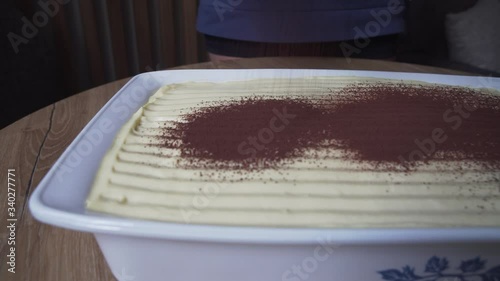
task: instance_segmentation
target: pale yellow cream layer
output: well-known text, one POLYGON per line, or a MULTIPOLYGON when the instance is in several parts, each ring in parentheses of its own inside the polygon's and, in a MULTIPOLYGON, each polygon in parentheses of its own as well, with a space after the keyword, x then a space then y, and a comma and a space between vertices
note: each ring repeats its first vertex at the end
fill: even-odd
MULTIPOLYGON (((178 168, 183 160, 180 156, 180 150, 155 146, 161 144, 162 128, 174 126, 172 122, 183 122, 182 115, 213 102, 230 100, 253 95, 276 96, 300 96, 306 93, 308 97, 322 99, 328 94, 339 100, 344 97, 337 91, 349 84, 372 82, 402 82, 388 80, 348 77, 314 77, 299 79, 265 79, 224 83, 186 83, 166 86, 157 91, 146 105, 137 112, 119 132, 112 147, 103 159, 87 202, 88 210, 123 216, 179 223, 289 227, 327 227, 331 228, 350 227, 362 228, 379 227, 445 227, 500 226, 500 171, 484 170, 481 165, 456 161, 437 161, 424 165, 409 173, 376 171, 369 163, 356 163, 345 160, 346 152, 325 149, 305 154, 303 161, 284 165, 279 170, 271 169, 262 171, 237 173, 233 171, 178 168), (322 157, 321 161, 313 158, 319 153, 322 157)), ((494 95, 497 91, 482 89, 494 95)))

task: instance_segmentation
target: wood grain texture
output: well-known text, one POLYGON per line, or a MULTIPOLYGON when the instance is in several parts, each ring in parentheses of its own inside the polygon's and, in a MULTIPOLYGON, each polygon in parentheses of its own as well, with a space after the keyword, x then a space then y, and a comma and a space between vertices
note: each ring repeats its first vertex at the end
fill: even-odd
MULTIPOLYGON (((29 269, 20 273, 22 280, 81 280, 80 276, 86 276, 86 280, 112 280, 112 276, 92 235, 65 230, 41 224, 35 221, 29 212, 24 212, 18 232, 18 240, 27 243, 28 247, 22 248, 18 253, 20 268, 29 269), (53 256, 58 256, 59 263, 54 264, 53 256), (76 260, 80 261, 77 265, 76 260)), ((76 96, 72 99, 67 99, 55 104, 50 129, 43 147, 40 152, 38 165, 33 177, 33 184, 36 186, 63 152, 63 148, 67 147, 83 128, 104 104, 123 86, 125 81, 113 83, 104 89, 91 90, 76 96)))
MULTIPOLYGON (((0 130, 0 144, 4 148, 1 152, 0 177, 3 186, 0 190, 0 198, 6 198, 7 168, 16 168, 18 193, 17 202, 18 227, 17 232, 17 255, 16 274, 9 273, 3 260, 7 253, 5 226, 1 226, 0 252, 2 259, 0 266, 0 280, 39 281, 68 281, 72 280, 93 281, 115 281, 92 235, 60 229, 37 222, 25 208, 25 201, 61 154, 93 116, 125 83, 127 78, 92 89, 61 101, 34 113, 0 130)), ((341 69, 360 70, 373 70, 436 73, 443 74, 467 74, 450 70, 384 61, 353 60, 349 64, 345 59, 331 58, 261 58, 230 61, 218 63, 205 63, 180 67, 176 69, 205 69, 286 68, 341 69)), ((6 202, 2 199, 0 217, 3 225, 6 220, 6 202)))
MULTIPOLYGON (((16 168, 20 181, 19 186, 26 187, 31 179, 31 191, 41 180, 65 149, 103 105, 129 80, 126 79, 109 84, 105 87, 84 92, 73 97, 54 104, 11 125, 3 130, 0 135, 0 143, 7 145, 19 144, 10 151, 10 155, 5 155, 16 168), (36 161, 36 169, 32 168, 36 161)), ((1 280, 114 280, 92 235, 65 230, 38 223, 29 212, 18 207, 17 211, 19 216, 16 239, 18 245, 16 253, 17 257, 16 272, 15 276, 7 272, 6 264, 2 263, 0 274, 1 280), (76 260, 80 260, 81 264, 75 264, 76 260), (89 279, 79 279, 85 275, 89 279)), ((17 206, 26 205, 26 188, 19 188, 17 206)), ((2 257, 7 256, 5 240, 2 239, 1 248, 2 257)), ((7 163, 1 167, 3 172, 10 167, 7 163)), ((2 173, 2 182, 6 182, 6 173, 2 173)), ((2 227, 2 238, 8 235, 2 227)), ((5 222, 5 213, 2 212, 2 221, 5 222)), ((6 190, 2 189, 2 199, 6 190)), ((6 206, 2 205, 2 210, 6 210, 6 206)))
MULTIPOLYGON (((8 235, 8 231, 6 227, 7 211, 7 169, 15 169, 16 209, 16 217, 18 220, 18 227, 22 222, 22 215, 28 213, 26 209, 26 204, 29 194, 28 190, 32 189, 35 184, 32 181, 32 176, 36 170, 36 163, 47 133, 49 129, 49 122, 53 106, 49 106, 38 111, 28 116, 1 130, 0 136, 1 154, 1 162, 0 179, 2 187, 0 190, 0 198, 2 198, 0 205, 1 209, 0 214, 2 225, 0 228, 0 262, 0 280, 19 280, 17 279, 9 279, 11 274, 7 272, 7 265, 4 261, 10 247, 6 241, 8 235)), ((17 245, 21 248, 25 245, 17 245)))

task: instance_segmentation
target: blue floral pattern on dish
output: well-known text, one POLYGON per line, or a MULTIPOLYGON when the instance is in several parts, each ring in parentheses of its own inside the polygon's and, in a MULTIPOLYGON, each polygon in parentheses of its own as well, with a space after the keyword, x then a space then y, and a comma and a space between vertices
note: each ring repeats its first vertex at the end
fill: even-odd
POLYGON ((500 265, 487 268, 487 260, 483 260, 479 257, 468 260, 462 261, 459 267, 455 269, 452 268, 447 258, 441 258, 433 255, 427 262, 424 273, 420 274, 415 274, 415 269, 407 265, 400 269, 391 269, 383 270, 378 272, 381 276, 383 280, 392 281, 475 281, 500 281, 500 265))

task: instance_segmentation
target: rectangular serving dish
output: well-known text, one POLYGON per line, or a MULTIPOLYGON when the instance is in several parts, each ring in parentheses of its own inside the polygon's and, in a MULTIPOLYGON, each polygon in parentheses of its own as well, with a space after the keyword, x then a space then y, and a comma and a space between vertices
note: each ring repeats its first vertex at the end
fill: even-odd
POLYGON ((85 201, 100 162, 121 126, 139 109, 158 88, 168 84, 194 81, 199 82, 217 82, 246 80, 262 78, 287 78, 317 76, 352 76, 421 81, 462 86, 495 88, 500 90, 500 79, 495 78, 386 72, 319 70, 257 69, 253 70, 176 70, 145 73, 134 77, 109 101, 89 123, 66 150, 43 179, 30 198, 29 207, 34 217, 41 222, 73 230, 93 233, 114 275, 121 281, 131 281, 182 280, 186 281, 213 280, 227 281, 244 280, 274 281, 279 280, 338 280, 342 281, 395 280, 453 281, 500 280, 500 227, 491 228, 407 229, 304 229, 215 226, 180 224, 130 219, 92 213, 85 210, 85 201))

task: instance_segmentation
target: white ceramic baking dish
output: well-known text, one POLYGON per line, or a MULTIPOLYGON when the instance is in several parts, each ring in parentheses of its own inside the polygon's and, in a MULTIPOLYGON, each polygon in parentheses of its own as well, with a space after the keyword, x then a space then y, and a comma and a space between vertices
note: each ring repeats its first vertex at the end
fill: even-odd
POLYGON ((139 75, 130 80, 101 110, 82 131, 46 175, 30 198, 29 207, 35 218, 42 222, 56 226, 94 234, 114 275, 121 281, 141 281, 174 280, 193 281, 207 280, 230 281, 293 281, 306 280, 333 281, 417 280, 430 281, 500 281, 500 228, 432 229, 298 229, 210 226, 179 224, 129 219, 86 212, 84 203, 100 161, 113 140, 118 130, 135 111, 139 109, 158 88, 166 84, 193 81, 229 81, 273 77, 334 76, 353 76, 419 80, 426 82, 500 89, 500 79, 493 78, 382 72, 318 70, 183 70, 152 72, 139 75))

